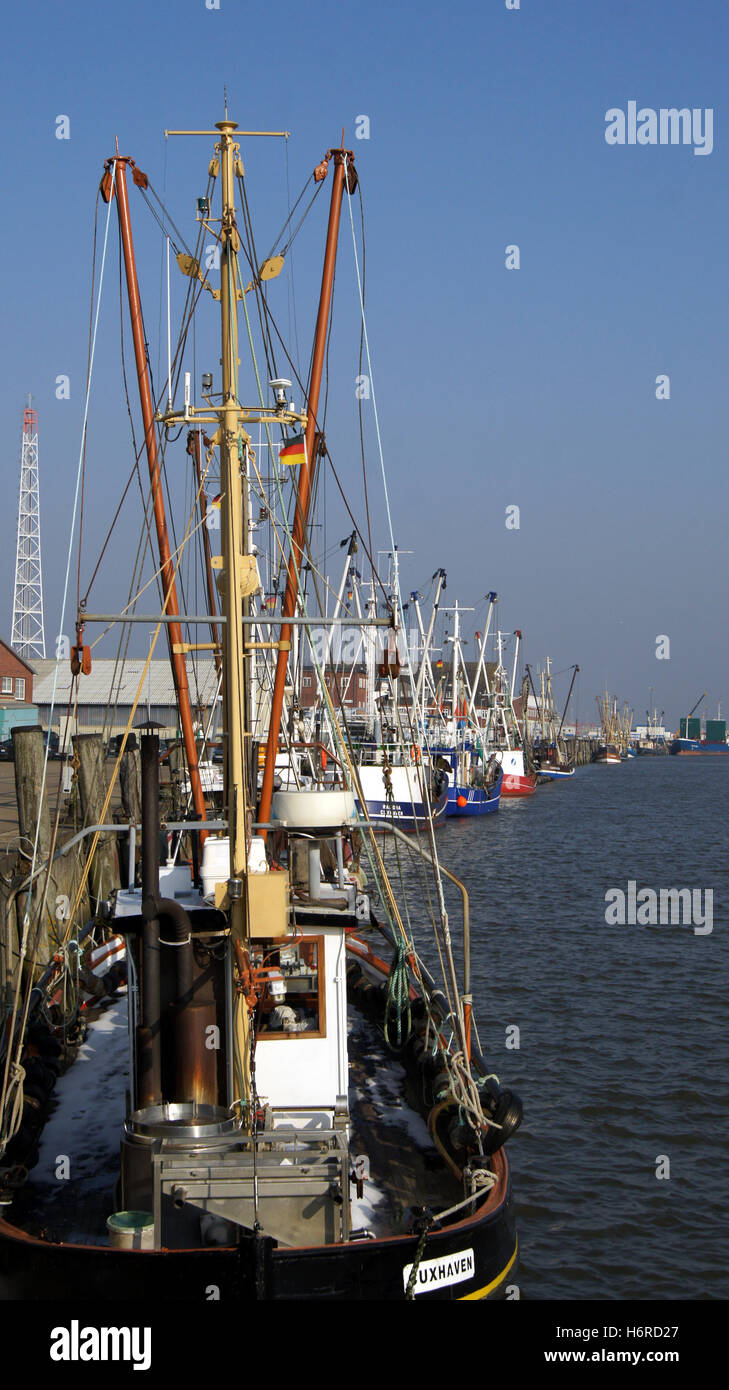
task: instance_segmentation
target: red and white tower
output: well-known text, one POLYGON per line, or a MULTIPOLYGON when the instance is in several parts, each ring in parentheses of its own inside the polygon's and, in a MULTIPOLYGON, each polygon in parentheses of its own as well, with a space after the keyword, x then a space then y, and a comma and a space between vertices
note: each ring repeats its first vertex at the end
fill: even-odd
POLYGON ((11 646, 24 659, 45 658, 40 527, 37 412, 31 408, 30 394, 23 418, 22 448, 11 646))

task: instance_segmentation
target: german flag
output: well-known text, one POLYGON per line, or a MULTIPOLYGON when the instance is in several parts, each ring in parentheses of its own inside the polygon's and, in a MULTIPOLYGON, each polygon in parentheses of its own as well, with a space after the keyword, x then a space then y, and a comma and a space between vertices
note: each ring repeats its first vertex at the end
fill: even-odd
POLYGON ((303 434, 295 437, 288 444, 281 448, 279 455, 279 460, 282 465, 298 466, 304 464, 306 460, 305 440, 303 434))

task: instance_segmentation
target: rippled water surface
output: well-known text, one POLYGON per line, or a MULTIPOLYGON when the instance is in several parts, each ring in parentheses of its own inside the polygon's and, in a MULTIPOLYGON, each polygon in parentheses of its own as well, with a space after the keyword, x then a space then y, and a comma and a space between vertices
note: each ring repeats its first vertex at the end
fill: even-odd
MULTIPOLYGON (((501 1080, 518 1090, 525 1105, 525 1123, 509 1145, 521 1248, 518 1282, 522 1297, 534 1299, 715 1299, 729 1296, 725 1243, 727 1204, 727 814, 729 759, 662 757, 580 769, 569 782, 539 787, 533 798, 502 803, 499 814, 480 821, 450 821, 437 835, 442 862, 466 881, 471 900, 472 980, 482 1049, 501 1080), (607 890, 627 887, 630 879, 641 889, 693 888, 713 891, 713 930, 699 934, 692 925, 607 925, 607 890), (519 1051, 506 1048, 507 1029, 519 1028, 519 1051)), ((455 898, 448 897, 455 931, 459 916, 455 898)))

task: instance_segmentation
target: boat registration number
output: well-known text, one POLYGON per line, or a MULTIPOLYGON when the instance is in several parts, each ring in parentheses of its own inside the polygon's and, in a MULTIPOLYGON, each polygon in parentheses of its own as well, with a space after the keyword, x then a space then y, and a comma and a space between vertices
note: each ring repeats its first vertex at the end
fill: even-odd
MULTIPOLYGON (((465 1281, 473 1277, 475 1272, 474 1250, 469 1249, 435 1259, 423 1260, 418 1264, 414 1289, 415 1295, 441 1287, 465 1281)), ((410 1264, 403 1268, 403 1283, 406 1290, 414 1265, 410 1264)))

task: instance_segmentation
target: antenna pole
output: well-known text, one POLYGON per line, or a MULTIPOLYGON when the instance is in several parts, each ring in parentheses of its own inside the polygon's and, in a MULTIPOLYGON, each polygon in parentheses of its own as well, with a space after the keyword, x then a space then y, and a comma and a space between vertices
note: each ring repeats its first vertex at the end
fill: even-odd
POLYGON ((37 412, 31 408, 31 397, 29 393, 23 417, 22 447, 11 645, 18 655, 26 659, 45 656, 40 528, 37 412))

